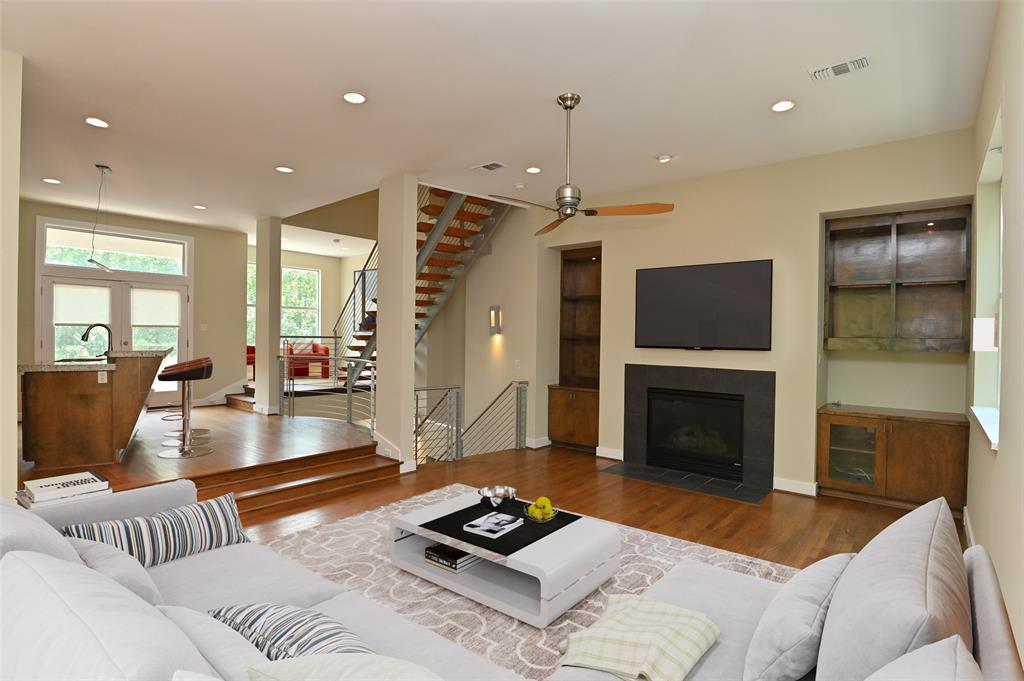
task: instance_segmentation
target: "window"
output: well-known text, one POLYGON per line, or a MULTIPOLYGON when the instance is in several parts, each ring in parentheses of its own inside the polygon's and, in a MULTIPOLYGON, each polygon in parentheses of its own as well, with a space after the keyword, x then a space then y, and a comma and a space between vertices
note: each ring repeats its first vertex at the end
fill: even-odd
MULTIPOLYGON (((317 336, 320 332, 320 271, 316 270, 285 267, 281 267, 281 336, 317 336)), ((247 270, 247 344, 255 344, 256 332, 255 306, 256 302, 256 263, 249 263, 247 270)))
POLYGON ((133 235, 97 231, 94 237, 91 230, 48 224, 45 230, 45 246, 44 265, 97 268, 87 261, 92 258, 115 271, 134 272, 184 276, 186 244, 182 241, 156 239, 133 235))

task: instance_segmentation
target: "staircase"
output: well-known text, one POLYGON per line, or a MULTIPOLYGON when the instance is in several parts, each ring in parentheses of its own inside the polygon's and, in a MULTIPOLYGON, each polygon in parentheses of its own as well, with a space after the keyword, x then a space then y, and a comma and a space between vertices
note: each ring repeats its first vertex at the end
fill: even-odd
MULTIPOLYGON (((475 261, 486 249, 500 223, 510 210, 510 206, 437 188, 421 186, 418 195, 418 204, 421 220, 417 223, 418 241, 416 296, 416 345, 420 343, 435 318, 475 261)), ((356 285, 364 287, 372 302, 372 314, 366 314, 358 323, 350 341, 345 342, 346 352, 357 353, 360 359, 376 360, 376 279, 370 287, 362 280, 356 285)), ((338 320, 355 318, 356 314, 347 314, 344 309, 338 320)), ((349 376, 345 373, 346 380, 365 380, 365 376, 349 376)), ((335 334, 343 330, 336 323, 335 334)), ((354 302, 358 296, 354 293, 349 302, 354 302)), ((375 250, 372 256, 376 267, 375 250)))
POLYGON ((242 514, 291 503, 336 496, 338 492, 352 490, 380 480, 398 478, 400 462, 375 455, 376 444, 371 443, 364 446, 261 464, 219 473, 193 477, 200 499, 208 499, 231 492, 235 493, 237 506, 242 514))

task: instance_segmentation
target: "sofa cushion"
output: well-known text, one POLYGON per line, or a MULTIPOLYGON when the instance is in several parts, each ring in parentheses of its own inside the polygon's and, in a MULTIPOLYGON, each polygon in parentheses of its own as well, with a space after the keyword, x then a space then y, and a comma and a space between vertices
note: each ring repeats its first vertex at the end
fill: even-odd
POLYGON ((827 611, 839 579, 854 555, 849 553, 830 556, 809 566, 796 575, 779 590, 762 615, 747 651, 744 668, 744 681, 797 681, 815 668, 827 611))
POLYGON ((153 515, 69 525, 62 528, 65 535, 103 542, 123 550, 148 567, 229 545, 248 542, 241 523, 233 494, 229 493, 220 497, 158 512, 153 515))
POLYGON ((74 538, 67 539, 85 564, 90 568, 106 576, 130 590, 151 604, 160 605, 163 600, 155 584, 143 566, 134 558, 123 551, 107 544, 89 540, 74 538))
POLYGON ((112 580, 82 565, 39 553, 17 551, 9 553, 0 560, 0 595, 2 599, 2 640, 0 677, 23 679, 169 679, 179 669, 209 674, 213 671, 189 639, 154 607, 112 580))
POLYGON ((193 503, 197 501, 195 484, 189 480, 178 480, 170 482, 72 501, 54 506, 35 509, 31 511, 59 530, 69 524, 94 522, 141 516, 148 516, 161 511, 193 503))
POLYGON ((210 615, 231 627, 251 642, 271 660, 335 653, 374 653, 358 637, 341 622, 318 611, 285 605, 261 603, 245 605, 227 606, 210 611, 210 615))
POLYGON ((369 679, 392 681, 445 681, 429 670, 410 661, 379 655, 357 654, 328 654, 286 659, 267 663, 249 669, 249 681, 365 681, 369 679))
POLYGON ((1013 634, 996 571, 987 550, 979 544, 968 549, 964 554, 971 600, 974 643, 973 654, 986 678, 1008 681, 1024 681, 1024 672, 1013 634))
POLYGON ((228 546, 152 567, 149 572, 168 605, 178 605, 205 612, 216 607, 241 603, 264 602, 288 604, 300 607, 308 607, 326 600, 340 592, 341 587, 287 559, 268 547, 253 543, 242 543, 228 546))
POLYGON ((226 681, 249 681, 248 668, 269 662, 267 657, 249 641, 229 626, 205 613, 177 606, 159 606, 159 610, 179 628, 193 643, 213 669, 226 681))
POLYGON ((972 646, 972 624, 966 572, 958 536, 951 513, 944 499, 937 499, 914 510, 895 522, 872 539, 850 563, 840 579, 827 614, 819 652, 817 676, 824 679, 863 680, 893 660, 915 649, 954 635, 960 635, 968 646, 972 646))
POLYGON ((954 635, 938 642, 921 647, 902 656, 891 662, 868 677, 868 681, 971 681, 984 681, 984 677, 977 663, 965 646, 961 638, 954 635))
POLYGON ((342 621, 378 654, 405 659, 427 668, 447 681, 522 681, 522 677, 500 666, 427 628, 417 625, 408 619, 360 594, 350 592, 339 594, 327 601, 316 606, 317 610, 342 621))
POLYGON ((0 558, 10 551, 30 551, 42 553, 75 563, 82 563, 79 555, 67 540, 51 526, 33 513, 23 508, 18 504, 7 499, 0 499, 0 558))

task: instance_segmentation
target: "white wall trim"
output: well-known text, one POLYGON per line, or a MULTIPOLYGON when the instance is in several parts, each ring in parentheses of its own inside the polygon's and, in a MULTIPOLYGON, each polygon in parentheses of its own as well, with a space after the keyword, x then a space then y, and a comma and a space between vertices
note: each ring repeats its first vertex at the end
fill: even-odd
POLYGON ((417 468, 417 464, 415 460, 411 460, 400 463, 400 474, 406 474, 404 473, 414 472, 417 468))
MULTIPOLYGON (((377 443, 377 448, 376 453, 381 456, 395 460, 402 461, 402 457, 400 449, 377 431, 375 431, 372 436, 377 443)), ((409 470, 415 470, 415 460, 412 460, 413 468, 409 470)), ((408 472, 403 468, 402 472, 408 472)), ((403 462, 403 466, 407 462, 403 462)))
POLYGON ((976 544, 968 510, 966 506, 963 509, 963 523, 968 547, 974 546, 976 544))
POLYGON ((623 450, 620 448, 615 448, 598 446, 596 450, 596 456, 622 461, 623 459, 623 450))
POLYGON ((279 415, 280 413, 279 405, 272 405, 255 403, 253 411, 262 415, 279 415))
POLYGON ((818 486, 816 482, 810 482, 794 480, 778 477, 773 477, 773 488, 777 490, 808 496, 817 496, 817 488, 818 486))
POLYGON ((537 449, 549 446, 552 444, 550 439, 546 436, 540 436, 542 437, 528 438, 526 440, 526 446, 530 449, 537 449))
POLYGON ((222 389, 200 399, 193 399, 193 406, 209 406, 222 405, 226 404, 226 396, 229 394, 239 394, 244 392, 245 381, 238 381, 227 386, 222 389))

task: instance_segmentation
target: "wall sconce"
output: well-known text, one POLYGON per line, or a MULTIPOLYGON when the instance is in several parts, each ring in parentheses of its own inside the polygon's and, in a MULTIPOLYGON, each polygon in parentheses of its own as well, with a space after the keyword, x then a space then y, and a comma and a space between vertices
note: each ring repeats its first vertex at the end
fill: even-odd
POLYGON ((501 305, 494 305, 489 308, 489 330, 492 335, 502 333, 501 305))
POLYGON ((998 317, 991 317, 987 318, 973 318, 972 350, 975 352, 994 352, 998 351, 998 317))

